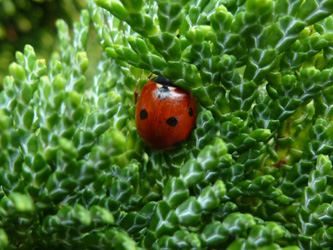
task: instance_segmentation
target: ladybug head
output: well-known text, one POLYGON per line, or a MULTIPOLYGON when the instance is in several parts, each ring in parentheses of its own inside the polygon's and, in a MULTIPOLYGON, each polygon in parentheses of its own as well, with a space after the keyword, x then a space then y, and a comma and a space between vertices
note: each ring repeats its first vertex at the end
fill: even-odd
POLYGON ((176 87, 176 86, 172 84, 170 80, 165 77, 161 76, 157 76, 153 78, 152 81, 153 81, 160 84, 164 86, 175 87, 176 87))

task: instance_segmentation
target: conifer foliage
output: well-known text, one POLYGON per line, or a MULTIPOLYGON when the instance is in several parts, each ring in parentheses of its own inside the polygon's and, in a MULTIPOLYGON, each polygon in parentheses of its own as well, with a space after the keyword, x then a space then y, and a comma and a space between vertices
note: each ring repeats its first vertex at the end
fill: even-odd
POLYGON ((333 134, 333 2, 329 0, 133 0, 88 0, 88 9, 81 11, 81 20, 73 25, 73 36, 66 22, 60 20, 56 23, 61 47, 48 62, 36 57, 33 47, 27 45, 23 52, 16 52, 16 61, 9 66, 10 75, 4 79, 0 100, 0 249, 110 249, 123 250, 146 249, 258 249, 264 250, 331 249, 333 245, 333 175, 332 168, 333 134), (135 122, 135 99, 151 73, 167 77, 176 85, 192 93, 197 99, 199 110, 195 128, 182 147, 168 152, 158 152, 146 147, 137 132, 135 122), (87 82, 86 74, 90 59, 87 55, 87 41, 96 37, 104 50, 92 82, 87 82))

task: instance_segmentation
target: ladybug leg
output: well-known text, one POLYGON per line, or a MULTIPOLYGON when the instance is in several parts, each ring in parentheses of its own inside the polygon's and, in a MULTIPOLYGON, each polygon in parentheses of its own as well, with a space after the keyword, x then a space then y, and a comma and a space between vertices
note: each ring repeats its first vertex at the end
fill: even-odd
POLYGON ((138 100, 138 96, 139 94, 137 90, 138 90, 138 83, 137 81, 136 87, 134 93, 134 104, 137 104, 138 100))
MULTIPOLYGON (((138 90, 139 80, 137 80, 136 89, 135 87, 134 96, 134 104, 137 104, 138 100, 138 96, 139 96, 138 90)), ((142 77, 143 71, 141 72, 141 76, 140 79, 142 77)), ((151 77, 152 73, 148 76, 151 77)))
MULTIPOLYGON (((136 88, 134 92, 134 104, 137 104, 138 100, 138 98, 139 94, 137 90, 138 89, 138 85, 137 83, 136 88)), ((152 80, 151 79, 153 75, 153 73, 150 73, 149 77, 148 75, 148 80, 152 80)))

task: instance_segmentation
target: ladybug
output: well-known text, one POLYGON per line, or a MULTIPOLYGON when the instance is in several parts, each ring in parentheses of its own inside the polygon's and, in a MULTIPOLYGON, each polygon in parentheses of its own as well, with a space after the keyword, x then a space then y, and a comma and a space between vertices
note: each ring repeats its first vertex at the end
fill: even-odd
POLYGON ((158 76, 147 82, 140 95, 136 110, 136 124, 139 133, 148 146, 158 151, 170 150, 180 145, 189 135, 195 124, 197 113, 197 108, 195 99, 192 94, 175 86, 165 77, 158 76))

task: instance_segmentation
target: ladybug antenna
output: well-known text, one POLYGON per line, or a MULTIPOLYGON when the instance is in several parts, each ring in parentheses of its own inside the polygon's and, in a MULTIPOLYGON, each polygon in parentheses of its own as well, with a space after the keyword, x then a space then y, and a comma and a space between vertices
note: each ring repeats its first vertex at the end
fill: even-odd
POLYGON ((171 82, 168 78, 161 76, 157 76, 153 78, 152 81, 153 81, 160 84, 171 87, 175 87, 175 85, 171 83, 171 82))

